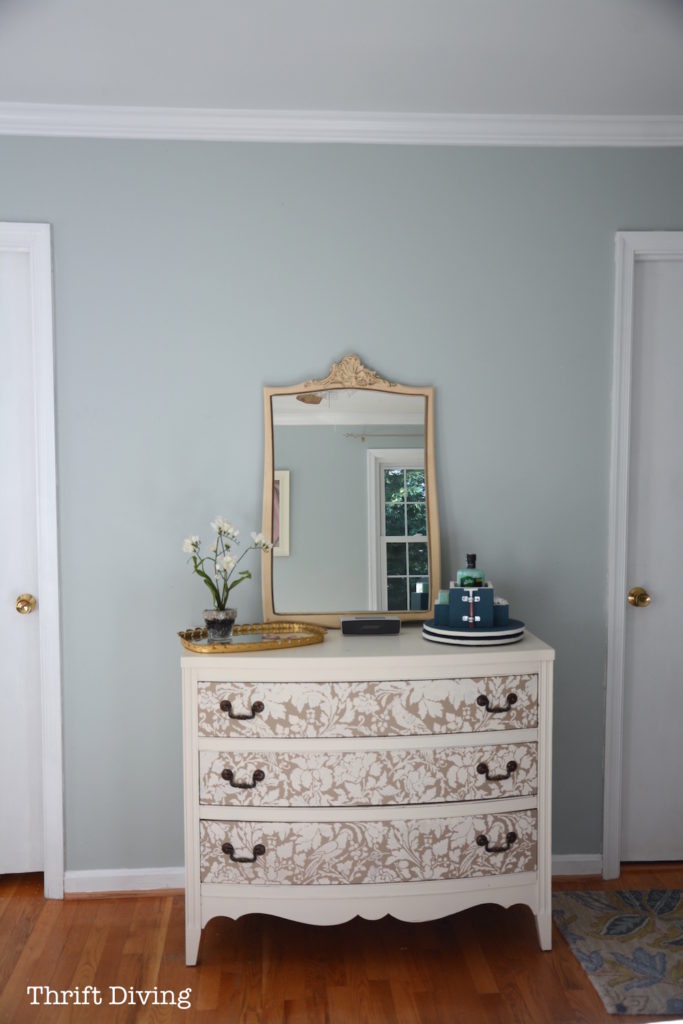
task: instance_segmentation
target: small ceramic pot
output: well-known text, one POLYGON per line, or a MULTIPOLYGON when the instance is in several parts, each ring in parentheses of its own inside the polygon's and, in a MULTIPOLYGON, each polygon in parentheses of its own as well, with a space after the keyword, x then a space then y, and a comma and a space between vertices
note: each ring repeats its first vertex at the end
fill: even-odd
POLYGON ((228 608, 223 610, 213 609, 204 610, 203 615, 207 629, 208 639, 215 641, 229 641, 232 637, 233 629, 237 613, 235 608, 228 608))

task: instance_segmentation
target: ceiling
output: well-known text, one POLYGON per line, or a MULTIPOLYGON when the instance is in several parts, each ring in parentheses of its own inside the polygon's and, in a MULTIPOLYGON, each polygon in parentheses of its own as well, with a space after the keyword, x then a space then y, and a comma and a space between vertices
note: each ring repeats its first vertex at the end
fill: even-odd
POLYGON ((263 111, 329 111, 434 114, 587 116, 683 115, 683 0, 56 0, 0 0, 0 103, 104 105, 263 111))

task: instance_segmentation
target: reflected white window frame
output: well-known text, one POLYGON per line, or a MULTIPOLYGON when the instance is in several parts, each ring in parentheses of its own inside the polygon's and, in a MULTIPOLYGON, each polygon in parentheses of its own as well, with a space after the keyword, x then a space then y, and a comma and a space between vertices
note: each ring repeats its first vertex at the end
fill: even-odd
MULTIPOLYGON (((370 611, 387 612, 386 534, 384 532, 384 499, 383 476, 386 469, 425 469, 424 448, 393 448, 391 449, 367 449, 368 562, 368 601, 370 611)), ((415 542, 427 542, 427 535, 416 535, 410 539, 415 542)), ((432 568, 428 564, 428 571, 432 568)))

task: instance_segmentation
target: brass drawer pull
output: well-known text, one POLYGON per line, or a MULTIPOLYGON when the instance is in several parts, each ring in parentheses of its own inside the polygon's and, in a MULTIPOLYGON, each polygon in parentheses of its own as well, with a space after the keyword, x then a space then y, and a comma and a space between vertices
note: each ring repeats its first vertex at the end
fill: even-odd
POLYGON ((487 835, 479 835, 476 840, 478 846, 485 847, 487 853, 503 853, 509 850, 518 837, 515 832, 509 832, 506 837, 506 846, 490 846, 487 835))
POLYGON ((509 712, 517 702, 518 698, 515 693, 510 693, 507 698, 506 705, 502 706, 491 707, 489 699, 487 695, 481 695, 477 697, 477 704, 482 707, 483 707, 491 714, 497 714, 509 712))
POLYGON ((513 772, 517 771, 518 765, 514 759, 507 762, 505 774, 490 775, 488 764, 482 762, 477 765, 477 773, 484 775, 488 781, 502 781, 510 778, 513 772))
POLYGON ((231 787, 245 790, 255 788, 256 784, 265 779, 265 774, 263 770, 258 769, 253 772, 251 782, 238 782, 234 781, 234 775, 232 769, 226 768, 221 773, 221 777, 230 784, 231 787))
POLYGON ((230 859, 233 863, 254 863, 259 856, 263 856, 266 852, 265 846, 262 844, 256 844, 253 848, 251 857, 241 857, 235 856, 234 846, 227 842, 222 845, 222 850, 230 859))
POLYGON ((265 709, 265 705, 260 701, 256 701, 252 704, 250 713, 246 714, 233 714, 232 707, 232 703, 229 699, 220 700, 220 710, 227 713, 230 718, 236 720, 247 720, 254 719, 257 714, 262 713, 265 709))

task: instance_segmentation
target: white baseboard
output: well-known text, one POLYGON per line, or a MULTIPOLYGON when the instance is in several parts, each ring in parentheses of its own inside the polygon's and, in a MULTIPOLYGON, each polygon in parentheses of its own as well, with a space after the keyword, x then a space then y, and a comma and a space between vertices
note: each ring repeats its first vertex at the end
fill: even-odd
POLYGON ((127 892, 184 888, 185 883, 185 873, 183 867, 169 868, 89 870, 66 871, 64 879, 64 892, 69 893, 127 892))
MULTIPOLYGON (((116 869, 66 871, 64 879, 64 892, 69 893, 127 892, 184 888, 185 883, 184 867, 170 868, 116 869)), ((552 857, 552 875, 599 875, 602 871, 602 858, 600 854, 556 855, 552 857)))
POLYGON ((570 854, 568 855, 552 855, 552 875, 601 875, 603 864, 601 854, 570 854))

